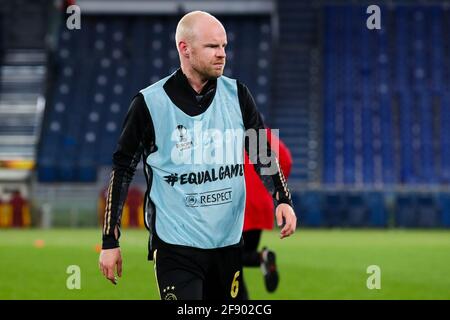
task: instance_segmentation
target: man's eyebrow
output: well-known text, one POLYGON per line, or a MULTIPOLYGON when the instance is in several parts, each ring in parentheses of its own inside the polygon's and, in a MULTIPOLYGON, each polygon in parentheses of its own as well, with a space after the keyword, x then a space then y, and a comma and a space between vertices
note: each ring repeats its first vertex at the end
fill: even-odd
POLYGON ((218 46, 225 45, 225 47, 228 43, 226 42, 224 43, 205 43, 204 46, 218 46))

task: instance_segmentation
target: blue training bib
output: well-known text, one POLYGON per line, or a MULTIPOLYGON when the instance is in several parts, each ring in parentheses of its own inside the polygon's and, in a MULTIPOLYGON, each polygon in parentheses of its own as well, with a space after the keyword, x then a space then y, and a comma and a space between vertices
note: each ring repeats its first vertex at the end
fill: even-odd
POLYGON ((149 196, 155 207, 155 226, 157 235, 167 243, 206 249, 218 248, 239 243, 242 233, 245 203, 244 154, 244 126, 238 98, 236 81, 223 76, 217 79, 217 86, 215 96, 209 108, 198 116, 188 116, 170 100, 163 87, 169 76, 141 91, 148 107, 154 125, 157 150, 145 159, 152 172, 152 178, 149 196))

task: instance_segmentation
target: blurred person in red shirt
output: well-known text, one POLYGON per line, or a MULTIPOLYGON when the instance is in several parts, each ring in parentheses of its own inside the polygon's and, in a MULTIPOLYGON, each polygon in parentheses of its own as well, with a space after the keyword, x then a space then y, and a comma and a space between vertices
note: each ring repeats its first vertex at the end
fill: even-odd
POLYGON ((106 203, 107 198, 109 191, 109 187, 106 187, 101 190, 101 191, 98 198, 97 208, 98 216, 98 222, 100 226, 102 226, 104 222, 104 215, 107 204, 106 203))
POLYGON ((124 227, 137 228, 144 228, 143 204, 144 198, 143 192, 139 188, 135 187, 131 187, 128 192, 126 201, 122 220, 122 224, 124 227))
POLYGON ((12 216, 11 227, 26 227, 30 226, 31 221, 28 201, 23 197, 19 191, 15 190, 12 194, 12 196, 9 202, 12 210, 12 216))
MULTIPOLYGON (((245 153, 245 172, 246 194, 246 202, 243 232, 244 245, 243 250, 243 265, 246 267, 260 267, 264 276, 265 286, 268 292, 274 292, 278 285, 279 278, 275 258, 275 253, 265 247, 260 251, 257 250, 260 241, 262 230, 272 230, 274 223, 274 205, 272 195, 268 192, 260 178, 256 172, 253 165, 249 163, 249 159, 247 153, 245 153)), ((286 178, 289 176, 292 165, 292 159, 291 154, 287 146, 272 133, 270 129, 266 129, 268 136, 268 140, 272 146, 272 151, 275 147, 277 142, 279 143, 279 150, 277 156, 281 170, 286 178)), ((248 291, 242 274, 242 288, 244 299, 249 299, 248 291)))
MULTIPOLYGON (((143 192, 137 187, 130 187, 128 192, 123 211, 121 222, 123 227, 125 228, 129 227, 134 228, 143 228, 144 226, 143 206, 144 196, 143 192)), ((106 201, 109 191, 109 187, 105 187, 101 192, 99 196, 98 207, 98 217, 99 225, 103 225, 104 215, 107 204, 106 201)))
POLYGON ((0 195, 0 227, 7 227, 9 224, 8 204, 2 199, 1 194, 0 195))

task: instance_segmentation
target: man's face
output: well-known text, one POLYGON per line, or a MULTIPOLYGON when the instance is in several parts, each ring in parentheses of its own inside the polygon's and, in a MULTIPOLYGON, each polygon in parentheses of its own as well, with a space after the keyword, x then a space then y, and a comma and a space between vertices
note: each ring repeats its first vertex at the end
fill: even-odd
POLYGON ((221 25, 214 23, 206 24, 196 29, 195 37, 191 42, 191 53, 190 51, 189 61, 193 69, 205 79, 215 79, 219 77, 223 74, 226 59, 225 48, 227 44, 227 40, 225 31, 221 25))

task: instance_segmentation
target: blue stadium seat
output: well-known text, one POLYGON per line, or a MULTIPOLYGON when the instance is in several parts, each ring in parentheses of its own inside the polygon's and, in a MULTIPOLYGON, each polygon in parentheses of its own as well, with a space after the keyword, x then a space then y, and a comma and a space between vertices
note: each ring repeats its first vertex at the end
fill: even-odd
POLYGON ((382 193, 378 192, 369 192, 365 195, 366 201, 370 216, 370 221, 369 226, 374 227, 388 227, 388 212, 385 203, 384 197, 382 193))
POLYGON ((318 227, 322 226, 322 198, 320 192, 308 191, 298 193, 293 193, 292 197, 295 211, 298 216, 298 225, 302 226, 311 227, 318 227))
POLYGON ((441 215, 441 221, 440 225, 444 227, 449 228, 450 226, 450 194, 448 193, 441 193, 438 197, 438 202, 439 208, 441 215))
POLYGON ((336 192, 337 193, 327 193, 324 197, 324 210, 323 225, 329 227, 348 226, 348 207, 346 203, 346 199, 344 194, 336 192))
POLYGON ((397 195, 396 199, 395 208, 395 225, 399 227, 417 227, 418 225, 417 203, 416 198, 414 194, 408 194, 401 194, 397 195))
POLYGON ((360 227, 369 225, 370 223, 369 211, 363 194, 359 192, 357 193, 352 193, 347 195, 348 217, 348 225, 351 227, 360 227))
POLYGON ((436 198, 434 194, 426 193, 428 194, 420 194, 417 198, 417 209, 418 219, 417 223, 419 227, 429 228, 433 228, 437 227, 441 225, 441 213, 439 207, 436 202, 436 198))

